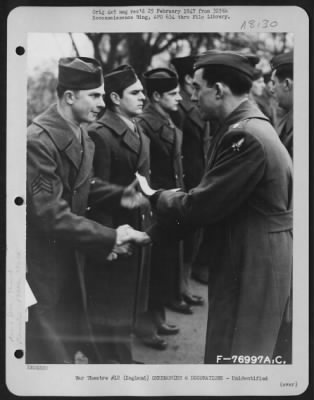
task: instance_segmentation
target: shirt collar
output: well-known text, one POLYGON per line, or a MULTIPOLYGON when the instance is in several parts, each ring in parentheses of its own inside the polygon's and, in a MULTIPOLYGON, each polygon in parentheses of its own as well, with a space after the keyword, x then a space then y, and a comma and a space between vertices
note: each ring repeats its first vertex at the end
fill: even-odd
POLYGON ((134 131, 135 133, 136 129, 134 122, 130 119, 120 114, 116 114, 121 120, 122 118, 122 120, 133 133, 134 131))

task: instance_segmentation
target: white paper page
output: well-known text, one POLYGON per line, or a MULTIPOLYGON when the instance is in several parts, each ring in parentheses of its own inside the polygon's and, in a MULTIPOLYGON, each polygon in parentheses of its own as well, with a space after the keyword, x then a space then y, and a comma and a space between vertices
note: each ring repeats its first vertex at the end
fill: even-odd
MULTIPOLYGON (((162 6, 123 6, 119 7, 17 7, 8 16, 7 69, 8 90, 7 95, 7 258, 6 363, 6 380, 8 388, 17 395, 58 396, 225 396, 265 395, 276 396, 297 395, 303 392, 308 384, 308 295, 308 227, 309 221, 308 206, 309 190, 308 186, 309 110, 309 55, 308 16, 301 8, 285 6, 200 7, 162 6), (267 43, 269 33, 289 33, 293 41, 294 59, 294 165, 294 184, 293 305, 293 361, 291 365, 282 365, 279 360, 245 364, 245 358, 234 364, 203 364, 201 356, 196 363, 187 348, 180 361, 172 362, 179 350, 175 341, 169 352, 174 355, 172 359, 167 359, 167 351, 157 356, 164 360, 156 364, 153 352, 149 362, 143 365, 51 364, 25 364, 25 308, 29 304, 25 299, 26 247, 26 143, 27 115, 27 97, 37 98, 35 92, 30 93, 27 84, 29 78, 38 79, 36 68, 56 75, 58 58, 73 56, 73 39, 81 56, 94 57, 94 48, 85 33, 105 33, 99 49, 105 51, 110 34, 121 34, 130 35, 135 33, 152 34, 152 38, 159 33, 178 34, 196 33, 196 38, 209 33, 225 34, 230 33, 245 35, 248 45, 258 33, 261 43, 267 43), (14 203, 17 196, 25 200, 21 206, 14 203), (21 359, 15 356, 17 350, 22 350, 24 355, 21 359), (21 46, 26 52, 19 56, 16 50, 21 46)), ((155 192, 138 176, 142 188, 149 196, 155 192)), ((195 335, 206 330, 206 314, 201 327, 195 326, 195 335)), ((155 67, 168 62, 166 51, 161 60, 155 60, 155 67)), ((181 332, 190 324, 188 317, 183 316, 181 332)), ((175 46, 182 46, 182 55, 186 54, 184 48, 186 42, 182 39, 175 46)), ((272 51, 280 52, 281 48, 273 49, 272 42, 267 44, 272 51)), ((124 61, 123 42, 119 48, 124 61)), ((205 337, 201 338, 200 346, 205 347, 205 337)))

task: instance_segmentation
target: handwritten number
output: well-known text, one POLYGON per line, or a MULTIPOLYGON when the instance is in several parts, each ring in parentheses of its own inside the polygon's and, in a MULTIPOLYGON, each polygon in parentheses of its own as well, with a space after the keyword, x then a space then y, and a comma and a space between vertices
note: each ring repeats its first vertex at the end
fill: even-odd
POLYGON ((252 20, 244 20, 240 28, 242 30, 251 29, 255 29, 260 27, 263 29, 274 28, 278 26, 278 21, 274 20, 275 21, 271 21, 267 19, 263 19, 262 21, 257 21, 254 19, 250 19, 252 20))
POLYGON ((241 29, 246 29, 246 22, 245 20, 242 24, 240 29, 243 30, 241 29))
POLYGON ((255 20, 249 20, 248 23, 249 23, 249 27, 252 29, 254 29, 255 25, 255 20))

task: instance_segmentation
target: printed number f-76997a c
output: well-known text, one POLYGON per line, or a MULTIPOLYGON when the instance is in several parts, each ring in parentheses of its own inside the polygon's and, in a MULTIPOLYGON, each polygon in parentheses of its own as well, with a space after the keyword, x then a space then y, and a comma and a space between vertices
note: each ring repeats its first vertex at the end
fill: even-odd
POLYGON ((246 364, 286 364, 286 360, 283 360, 282 356, 277 356, 273 358, 269 357, 270 356, 258 355, 233 355, 229 357, 226 357, 222 355, 217 355, 216 360, 217 364, 220 363, 246 364))

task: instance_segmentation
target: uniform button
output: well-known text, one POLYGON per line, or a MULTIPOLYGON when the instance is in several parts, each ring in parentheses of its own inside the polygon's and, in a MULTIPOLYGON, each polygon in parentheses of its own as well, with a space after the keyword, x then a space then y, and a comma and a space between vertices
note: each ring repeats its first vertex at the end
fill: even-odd
POLYGON ((153 216, 153 212, 151 210, 150 212, 150 216, 152 217, 153 216))
POLYGON ((176 173, 175 178, 178 179, 178 175, 176 173))
POLYGON ((95 179, 91 180, 91 183, 92 185, 95 184, 95 179))
POLYGON ((144 219, 145 221, 145 215, 143 214, 141 216, 143 221, 144 219))
POLYGON ((150 176, 152 172, 150 171, 152 170, 149 170, 149 174, 150 176))
POLYGON ((91 209, 91 207, 86 207, 86 211, 90 211, 91 209))
POLYGON ((183 154, 181 157, 182 161, 184 158, 183 154))
POLYGON ((184 174, 183 173, 182 178, 185 178, 186 175, 184 174))
POLYGON ((76 195, 77 194, 77 190, 74 190, 73 193, 73 195, 76 195))

